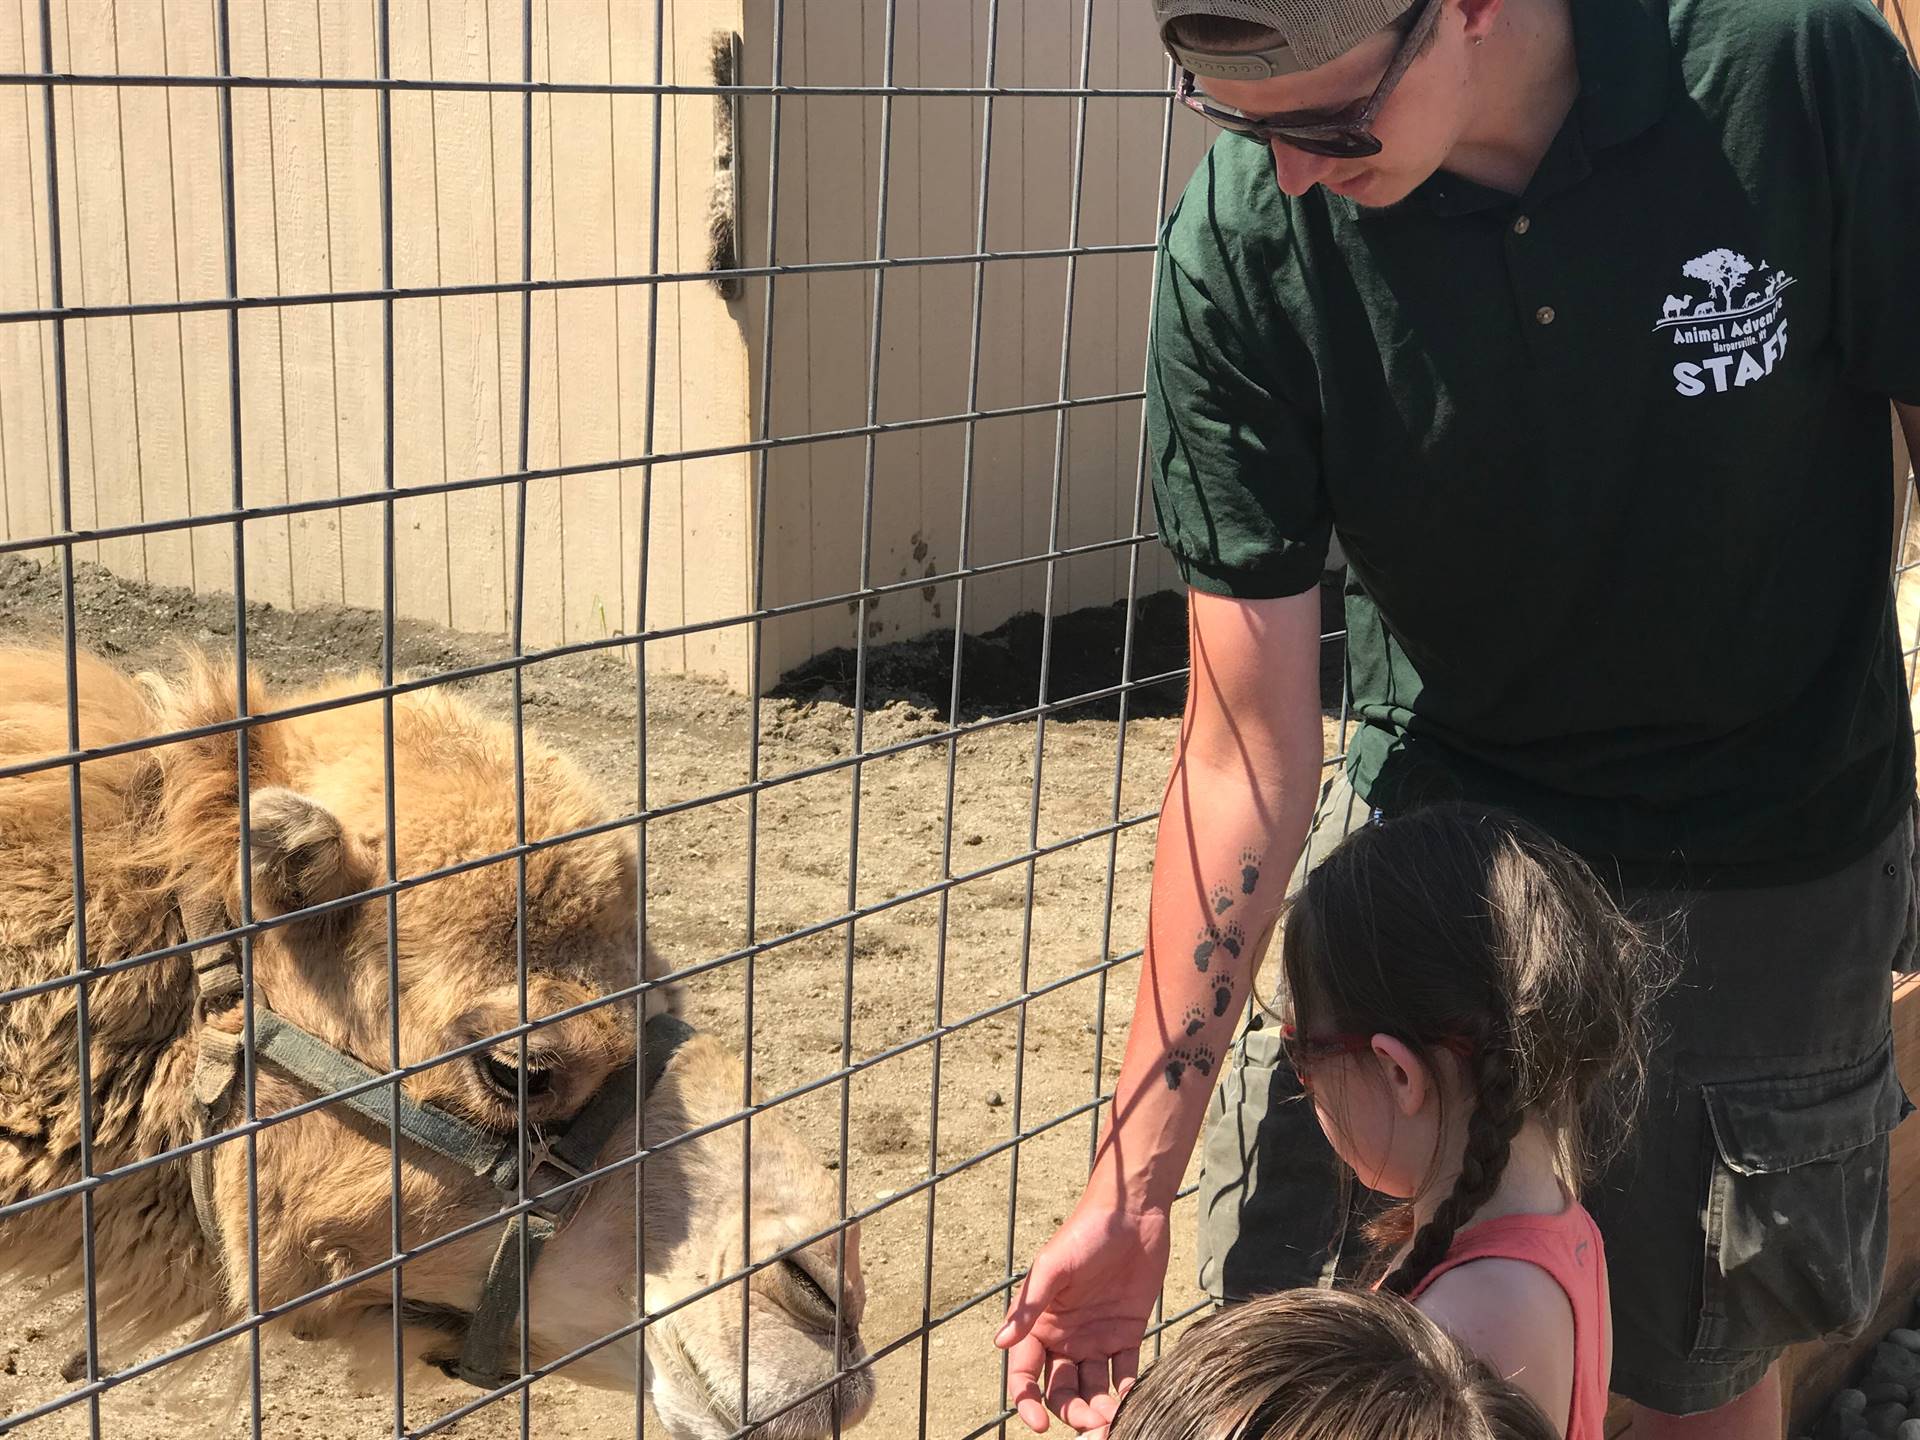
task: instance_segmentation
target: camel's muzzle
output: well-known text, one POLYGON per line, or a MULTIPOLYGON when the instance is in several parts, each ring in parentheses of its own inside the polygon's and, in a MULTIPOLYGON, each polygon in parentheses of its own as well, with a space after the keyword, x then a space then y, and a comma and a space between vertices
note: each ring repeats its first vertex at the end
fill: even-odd
MULTIPOLYGON (((488 1390, 500 1388, 519 1372, 506 1366, 508 1339, 520 1316, 522 1287, 544 1246, 578 1211, 596 1177, 593 1165, 601 1149, 659 1081, 674 1053, 695 1032, 678 1018, 663 1012, 648 1019, 643 1027, 644 1083, 636 1090, 637 1066, 625 1066, 610 1075, 562 1130, 526 1127, 524 1168, 520 1135, 505 1139, 439 1107, 411 1100, 393 1082, 256 1001, 251 1010, 253 1053, 318 1093, 330 1096, 413 1143, 456 1163, 493 1187, 511 1210, 473 1314, 436 1310, 435 1324, 465 1332, 460 1355, 439 1365, 448 1376, 488 1390), (523 1232, 526 1246, 526 1267, 520 1265, 523 1232)), ((203 900, 179 906, 188 941, 207 941, 194 955, 199 1017, 199 1052, 192 1086, 202 1143, 216 1131, 216 1116, 228 1108, 244 1056, 246 1031, 231 1032, 205 1022, 241 1002, 243 991, 237 939, 223 903, 203 900)), ((213 1146, 203 1145, 189 1156, 193 1196, 201 1227, 217 1250, 222 1242, 213 1203, 213 1146)))

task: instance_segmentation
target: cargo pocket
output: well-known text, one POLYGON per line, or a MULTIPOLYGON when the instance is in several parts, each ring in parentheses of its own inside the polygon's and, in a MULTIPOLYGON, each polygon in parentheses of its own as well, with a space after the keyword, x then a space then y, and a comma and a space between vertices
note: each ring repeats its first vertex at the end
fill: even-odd
POLYGON ((1901 973, 1910 973, 1920 966, 1920 798, 1912 809, 1907 838, 1907 868, 1908 890, 1907 927, 1894 968, 1901 973))
POLYGON ((1805 1077, 1726 1082, 1702 1086, 1713 1143, 1703 1215, 1705 1238, 1701 1313, 1693 1351, 1695 1360, 1727 1360, 1808 1340, 1852 1338, 1877 1306, 1887 1246, 1889 1134, 1913 1108, 1897 1079, 1890 1045, 1858 1065, 1805 1077))

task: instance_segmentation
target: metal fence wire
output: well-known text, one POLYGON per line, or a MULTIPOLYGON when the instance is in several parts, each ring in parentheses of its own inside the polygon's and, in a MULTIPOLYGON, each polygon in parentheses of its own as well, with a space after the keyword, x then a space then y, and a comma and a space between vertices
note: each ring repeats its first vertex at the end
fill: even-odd
MULTIPOLYGON (((16 201, 0 227, 0 613, 25 650, 0 656, 0 787, 7 895, 0 959, 0 1294, 0 1431, 28 1435, 839 1434, 982 1436, 1010 1422, 992 1337, 1021 1264, 1078 1197, 1132 1002, 1153 823, 1185 682, 1182 614, 1147 523, 1141 368, 1156 226, 1206 136, 1173 103, 1144 8, 1071 0, 712 5, 703 0, 0 0, 0 173, 16 201), (143 827, 183 824, 184 776, 213 756, 197 824, 128 856, 143 827), (113 684, 92 656, 161 675, 153 698, 113 684), (176 642, 214 657, 195 682, 176 642), (328 856, 362 862, 330 888, 328 856)), ((1190 1255, 1178 1245, 1155 1336, 1197 1311, 1190 1255)), ((1343 744, 1337 626, 1329 625, 1328 764, 1343 744)))

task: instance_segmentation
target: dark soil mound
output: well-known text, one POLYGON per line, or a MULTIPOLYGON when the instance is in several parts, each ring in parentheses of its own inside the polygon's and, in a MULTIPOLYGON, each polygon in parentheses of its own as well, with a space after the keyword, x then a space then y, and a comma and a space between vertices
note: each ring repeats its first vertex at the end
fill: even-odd
MULTIPOLYGON (((971 720, 1023 710, 1039 703, 1042 649, 1046 630, 1043 616, 1031 612, 1016 616, 988 633, 964 637, 960 665, 959 720, 971 720)), ((1128 610, 1124 602, 1066 612, 1053 619, 1046 691, 1049 703, 1107 691, 1121 684, 1128 610)), ((1136 682, 1171 673, 1172 678, 1130 691, 1129 716, 1178 715, 1186 698, 1187 645, 1184 596, 1162 591, 1135 602, 1130 675, 1136 682)), ((955 639, 950 629, 909 640, 867 647, 865 705, 874 710, 900 700, 926 709, 950 721, 955 639)), ((778 698, 853 701, 859 658, 855 648, 841 647, 823 653, 785 673, 770 694, 778 698)), ((1340 704, 1345 645, 1338 638, 1323 645, 1321 676, 1323 709, 1340 704)), ((1120 697, 1109 694, 1072 706, 1070 717, 1116 718, 1120 697)), ((1322 586, 1323 633, 1342 629, 1339 587, 1322 586)))

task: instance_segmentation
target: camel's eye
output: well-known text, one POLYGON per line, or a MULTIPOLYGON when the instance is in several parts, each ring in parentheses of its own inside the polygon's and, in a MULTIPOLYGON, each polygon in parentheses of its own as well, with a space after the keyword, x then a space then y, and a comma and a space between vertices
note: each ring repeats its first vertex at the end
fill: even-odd
MULTIPOLYGON (((483 1080, 492 1091, 510 1105, 518 1102, 520 1070, 511 1058, 505 1059, 493 1054, 480 1056, 479 1070, 483 1080)), ((558 1074, 552 1067, 535 1064, 531 1056, 525 1072, 525 1092, 529 1101, 545 1099, 553 1094, 558 1074)))
POLYGON ((832 1330, 838 1310, 831 1296, 809 1271, 789 1257, 778 1266, 779 1287, 788 1309, 798 1318, 823 1330, 832 1330))

